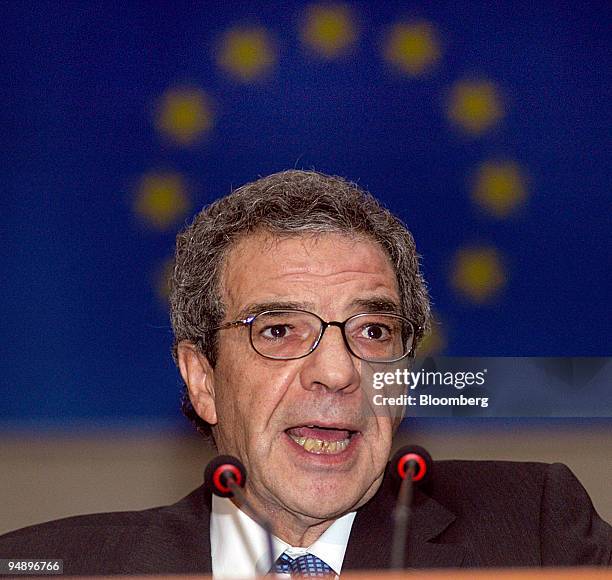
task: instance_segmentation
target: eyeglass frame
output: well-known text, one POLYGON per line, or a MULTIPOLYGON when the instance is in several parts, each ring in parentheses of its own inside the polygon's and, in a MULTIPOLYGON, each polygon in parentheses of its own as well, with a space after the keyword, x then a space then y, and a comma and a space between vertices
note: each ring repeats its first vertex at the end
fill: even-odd
POLYGON ((298 360, 310 355, 319 345, 327 328, 331 326, 335 326, 339 328, 345 345, 349 353, 360 360, 373 363, 384 364, 397 362, 407 357, 414 356, 416 344, 415 338, 421 333, 422 327, 416 324, 405 316, 392 312, 377 311, 373 312, 362 312, 349 316, 344 322, 336 321, 326 321, 315 313, 306 310, 298 309, 273 309, 269 310, 265 310, 254 315, 249 315, 245 319, 228 322, 214 328, 215 331, 227 329, 239 326, 247 326, 249 329, 249 341, 254 351, 259 355, 270 360, 298 360), (290 312, 305 313, 313 316, 319 320, 321 324, 319 334, 317 338, 308 352, 297 357, 274 357, 265 355, 258 351, 253 342, 253 323, 259 316, 272 313, 280 313, 282 312, 290 312), (352 348, 346 335, 345 326, 349 321, 362 316, 369 316, 371 315, 385 315, 400 319, 410 324, 413 330, 413 341, 410 350, 400 357, 387 361, 378 361, 366 359, 355 353, 352 348))

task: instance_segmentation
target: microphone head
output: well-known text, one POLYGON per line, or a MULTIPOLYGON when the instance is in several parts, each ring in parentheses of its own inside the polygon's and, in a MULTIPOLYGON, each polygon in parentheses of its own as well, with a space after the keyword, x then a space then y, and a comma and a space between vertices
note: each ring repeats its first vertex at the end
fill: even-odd
POLYGON ((413 483, 421 485, 427 481, 430 477, 433 465, 433 461, 429 453, 423 447, 416 445, 408 445, 399 449, 394 455, 390 463, 393 475, 401 482, 406 477, 410 462, 414 462, 414 474, 412 478, 413 483))
POLYGON ((239 487, 244 487, 246 483, 246 470, 243 464, 235 457, 228 455, 221 455, 210 461, 205 470, 204 477, 204 481, 207 487, 216 495, 222 497, 233 497, 234 494, 228 484, 228 481, 233 480, 239 487))

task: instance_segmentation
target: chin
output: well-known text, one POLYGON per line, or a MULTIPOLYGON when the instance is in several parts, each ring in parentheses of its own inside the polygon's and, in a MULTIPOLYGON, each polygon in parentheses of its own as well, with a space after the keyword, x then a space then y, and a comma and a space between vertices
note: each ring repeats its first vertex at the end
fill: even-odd
POLYGON ((329 497, 325 498, 317 497, 308 498, 302 497, 300 498, 294 498, 290 503, 294 508, 295 512, 307 517, 318 520, 327 520, 339 517, 353 510, 358 498, 336 497, 329 497))
POLYGON ((338 517, 353 510, 367 502, 374 494, 378 488, 380 483, 375 481, 367 482, 354 482, 348 474, 343 477, 337 477, 332 480, 325 478, 317 481, 309 480, 301 482, 297 481, 292 481, 292 491, 283 500, 286 506, 296 513, 315 519, 324 520, 338 517))

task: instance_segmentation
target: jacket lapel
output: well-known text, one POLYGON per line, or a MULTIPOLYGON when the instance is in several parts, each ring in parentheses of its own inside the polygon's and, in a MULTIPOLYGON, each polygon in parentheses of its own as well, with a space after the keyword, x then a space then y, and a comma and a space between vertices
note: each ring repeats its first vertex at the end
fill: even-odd
MULTIPOLYGON (((371 501, 359 509, 353 525, 342 570, 379 568, 384 569, 390 567, 393 530, 393 519, 392 514, 395 504, 396 495, 391 477, 385 477, 381 488, 371 501)), ((459 567, 464 559, 466 550, 463 546, 456 544, 446 544, 433 541, 456 519, 454 514, 437 502, 417 489, 414 494, 406 557, 407 567, 419 568, 428 567, 459 567)))
MULTIPOLYGON (((175 557, 179 563, 172 573, 184 574, 189 573, 212 574, 212 564, 210 534, 210 519, 212 508, 212 502, 211 493, 202 485, 177 503, 164 509, 165 513, 171 518, 173 528, 180 539, 177 549, 181 552, 175 557)), ((168 547, 165 546, 165 557, 168 558, 168 547)))
MULTIPOLYGON (((393 529, 393 519, 392 515, 396 499, 396 487, 391 477, 386 476, 378 492, 368 503, 358 510, 349 539, 342 570, 370 569, 385 569, 390 566, 393 529)), ((455 515, 439 503, 418 489, 415 489, 407 544, 406 563, 407 567, 418 568, 460 567, 466 555, 466 548, 459 544, 442 543, 436 540, 456 519, 455 515)), ((189 520, 193 529, 197 528, 197 570, 201 573, 211 573, 212 565, 210 550, 210 525, 211 503, 210 493, 202 486, 169 509, 178 512, 189 520)))
POLYGON ((415 493, 410 526, 409 539, 407 547, 407 566, 417 568, 454 567, 460 567, 466 555, 466 548, 459 544, 444 543, 436 540, 456 519, 455 515, 435 500, 417 489, 415 493))

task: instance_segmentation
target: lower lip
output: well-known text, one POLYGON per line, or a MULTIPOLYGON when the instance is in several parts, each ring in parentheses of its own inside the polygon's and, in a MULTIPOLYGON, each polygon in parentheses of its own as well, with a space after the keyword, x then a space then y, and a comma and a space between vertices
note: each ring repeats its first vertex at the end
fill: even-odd
POLYGON ((345 464, 348 461, 355 455, 361 439, 361 433, 355 433, 350 437, 348 446, 342 451, 338 453, 311 453, 307 451, 290 437, 286 432, 283 432, 284 437, 291 449, 298 453, 302 461, 306 459, 312 464, 328 466, 339 465, 345 464))

